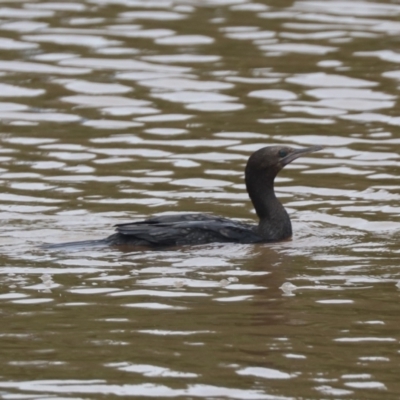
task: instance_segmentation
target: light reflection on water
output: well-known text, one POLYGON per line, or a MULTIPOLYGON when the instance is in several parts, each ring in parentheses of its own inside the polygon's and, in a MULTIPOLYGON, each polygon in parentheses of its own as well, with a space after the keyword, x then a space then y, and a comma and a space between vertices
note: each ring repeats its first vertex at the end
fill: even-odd
POLYGON ((97 398, 99 394, 135 397, 190 397, 248 399, 334 398, 397 398, 400 392, 398 381, 398 233, 400 228, 398 187, 399 141, 397 46, 400 6, 390 2, 296 1, 290 4, 210 0, 203 3, 172 1, 89 0, 81 2, 3 2, 0 8, 1 41, 0 131, 0 214, 4 225, 1 233, 0 298, 3 323, 0 332, 0 397, 9 398, 27 396, 97 398), (243 184, 243 168, 250 153, 270 143, 303 146, 318 144, 327 146, 323 152, 298 160, 280 173, 275 190, 293 218, 294 239, 280 243, 255 245, 216 244, 154 250, 81 246, 60 251, 45 251, 37 246, 42 243, 97 239, 110 235, 114 224, 165 212, 210 212, 251 222, 255 217, 243 184))

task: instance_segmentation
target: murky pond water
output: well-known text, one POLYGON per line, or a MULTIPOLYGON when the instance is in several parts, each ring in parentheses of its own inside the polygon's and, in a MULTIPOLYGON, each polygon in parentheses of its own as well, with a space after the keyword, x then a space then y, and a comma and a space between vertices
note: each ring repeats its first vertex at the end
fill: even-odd
POLYGON ((111 398, 300 399, 397 399, 400 394, 399 272, 399 167, 400 163, 399 68, 400 3, 393 1, 278 1, 212 0, 202 1, 144 0, 95 0, 59 2, 33 1, 2 1, 0 8, 0 162, 0 210, 2 225, 0 236, 0 397, 6 399, 72 398, 77 399, 111 398), (256 219, 243 182, 244 165, 251 152, 269 144, 326 145, 326 149, 296 161, 278 175, 276 192, 290 213, 295 237, 282 243, 251 245, 217 244, 157 250, 118 248, 89 248, 72 251, 45 251, 39 244, 102 238, 112 233, 114 224, 168 212, 209 212, 246 221, 256 219))

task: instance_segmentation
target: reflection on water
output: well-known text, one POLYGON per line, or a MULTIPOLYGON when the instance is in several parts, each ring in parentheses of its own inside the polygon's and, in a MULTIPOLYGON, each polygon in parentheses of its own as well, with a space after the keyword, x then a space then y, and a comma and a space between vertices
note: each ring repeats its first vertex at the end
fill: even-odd
POLYGON ((349 398, 364 399, 398 398, 398 281, 399 192, 397 182, 400 151, 398 104, 400 5, 392 2, 338 1, 251 2, 244 0, 208 0, 200 3, 164 0, 89 0, 78 2, 37 1, 0 3, 0 77, 0 164, 1 263, 0 396, 4 398, 97 398, 101 395, 136 397, 228 398, 237 399, 349 398), (216 244, 147 251, 129 248, 83 247, 61 252, 40 250, 40 243, 96 239, 110 235, 113 224, 167 212, 210 212, 247 221, 256 219, 243 184, 243 168, 250 153, 270 143, 303 146, 319 144, 327 146, 319 157, 305 157, 288 166, 277 179, 276 192, 289 211, 295 232, 293 240, 269 245, 216 244))

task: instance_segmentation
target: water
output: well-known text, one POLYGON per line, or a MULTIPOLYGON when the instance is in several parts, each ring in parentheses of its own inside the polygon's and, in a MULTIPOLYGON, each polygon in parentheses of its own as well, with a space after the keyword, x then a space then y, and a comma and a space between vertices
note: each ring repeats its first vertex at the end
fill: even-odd
POLYGON ((3 229, 0 235, 0 397, 7 399, 84 399, 124 397, 134 398, 275 399, 398 399, 400 392, 399 375, 399 199, 400 119, 398 115, 400 5, 394 2, 243 1, 239 0, 181 1, 91 0, 78 2, 2 1, 0 9, 0 122, 0 210, 3 229), (39 244, 102 238, 112 233, 112 225, 164 212, 210 212, 251 222, 255 217, 243 183, 243 168, 250 153, 272 143, 300 147, 322 143, 326 149, 295 161, 278 175, 276 192, 292 216, 294 239, 270 245, 211 244, 155 251, 107 248, 76 249, 72 251, 44 251, 39 244))

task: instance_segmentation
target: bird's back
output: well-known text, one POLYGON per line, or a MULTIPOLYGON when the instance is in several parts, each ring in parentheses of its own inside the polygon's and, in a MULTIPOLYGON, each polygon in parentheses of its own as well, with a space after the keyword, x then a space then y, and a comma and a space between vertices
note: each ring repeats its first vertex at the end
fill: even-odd
POLYGON ((202 244, 214 242, 256 243, 263 240, 258 234, 256 225, 247 224, 228 219, 206 214, 174 214, 154 217, 146 220, 130 223, 116 225, 116 233, 106 239, 109 244, 118 245, 128 244, 132 245, 163 246, 195 244, 202 244))

